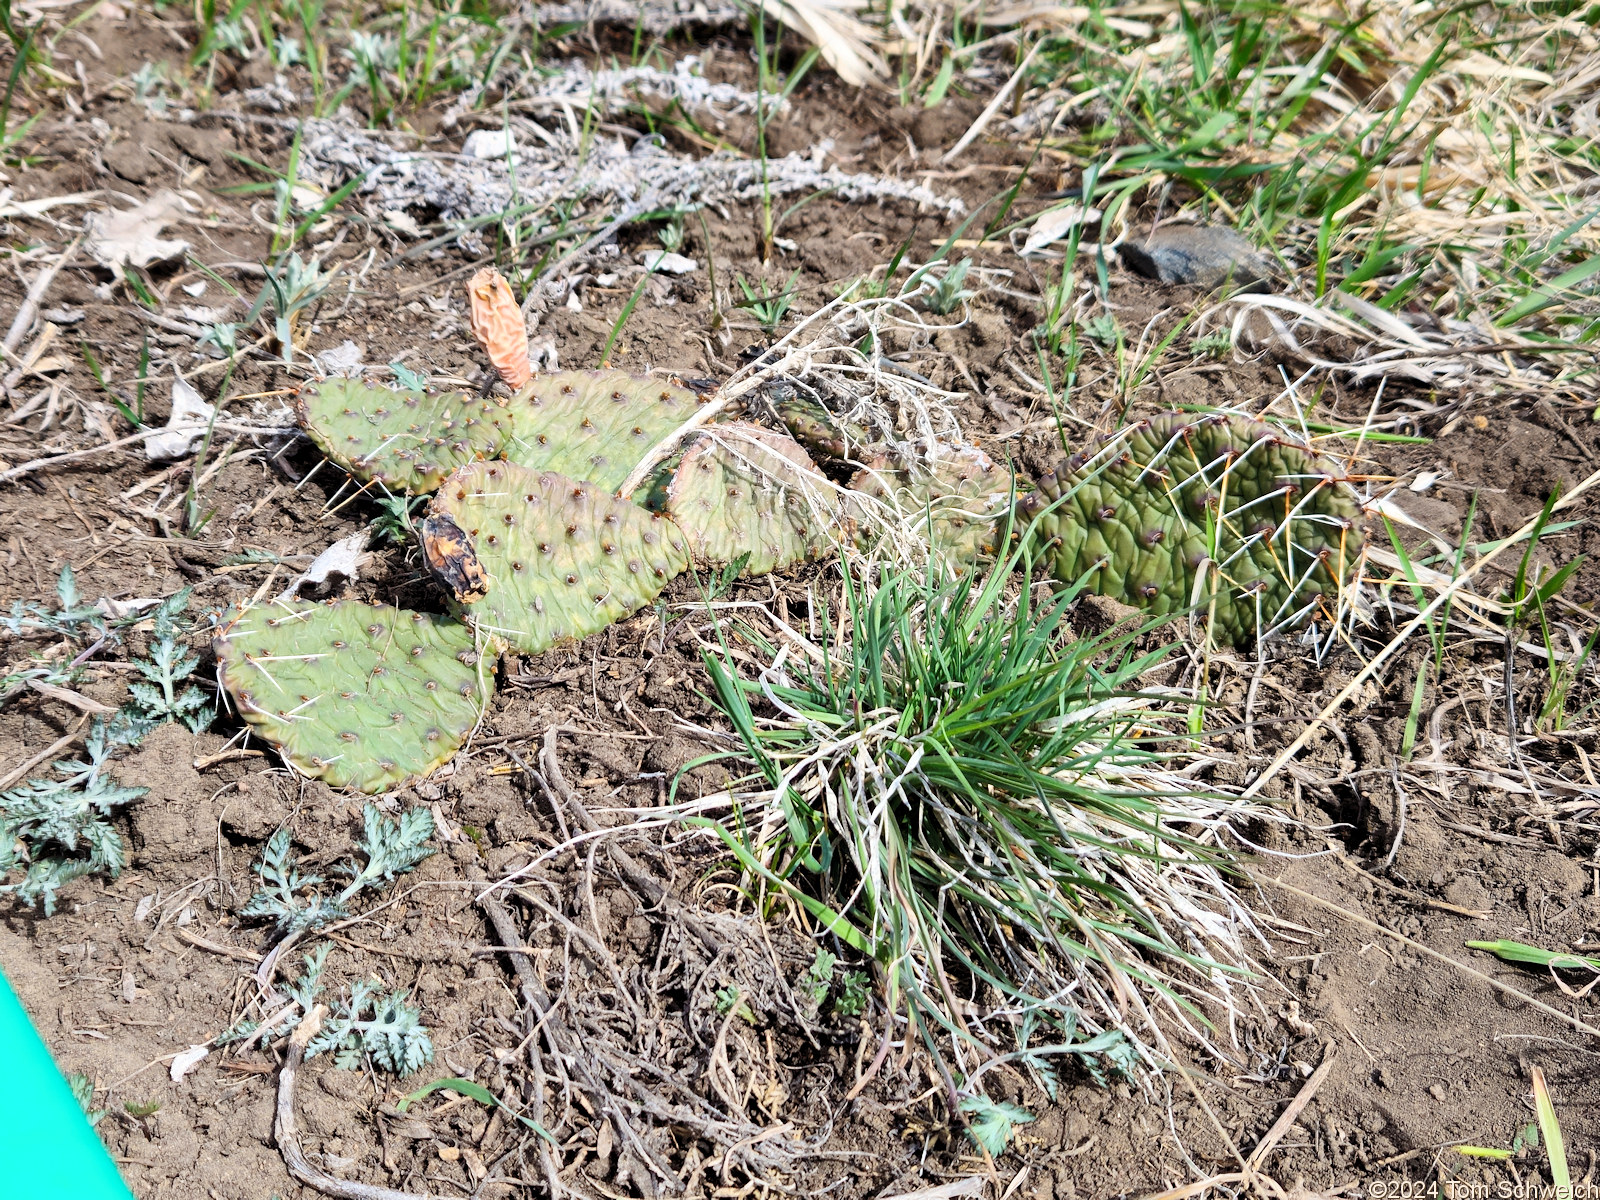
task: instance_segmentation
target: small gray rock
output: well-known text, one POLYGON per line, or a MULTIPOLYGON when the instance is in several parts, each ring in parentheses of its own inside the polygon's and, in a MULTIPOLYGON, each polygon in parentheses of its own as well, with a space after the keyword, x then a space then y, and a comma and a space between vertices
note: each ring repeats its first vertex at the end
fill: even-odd
POLYGON ((194 159, 207 164, 213 163, 225 158, 227 153, 235 147, 234 135, 227 128, 202 128, 191 125, 173 125, 167 132, 170 141, 179 149, 194 159))
POLYGON ((1141 242, 1126 241, 1120 248, 1124 263, 1138 274, 1170 284, 1184 284, 1210 288, 1229 283, 1240 289, 1261 291, 1277 276, 1277 264, 1233 229, 1221 226, 1195 225, 1173 225, 1157 229, 1141 242))
POLYGON ((107 148, 103 153, 103 160, 107 168, 123 179, 135 184, 145 184, 158 170, 161 164, 149 152, 143 142, 136 137, 130 137, 107 148))

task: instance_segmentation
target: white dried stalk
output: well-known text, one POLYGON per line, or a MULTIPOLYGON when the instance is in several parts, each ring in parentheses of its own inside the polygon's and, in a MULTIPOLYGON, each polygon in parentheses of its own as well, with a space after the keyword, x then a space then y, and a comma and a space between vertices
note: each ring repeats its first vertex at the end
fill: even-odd
POLYGON ((350 123, 308 119, 303 150, 307 166, 327 182, 342 181, 367 173, 359 192, 372 198, 380 209, 433 208, 447 221, 500 214, 516 203, 543 208, 580 201, 585 207, 647 210, 759 200, 764 192, 773 196, 825 190, 849 202, 899 200, 955 217, 966 211, 960 198, 941 195, 922 185, 864 173, 851 174, 795 153, 767 161, 764 181, 761 163, 727 151, 696 159, 680 155, 644 137, 630 148, 615 138, 597 138, 583 149, 580 129, 528 130, 508 164, 504 159, 481 160, 453 154, 398 149, 350 123))

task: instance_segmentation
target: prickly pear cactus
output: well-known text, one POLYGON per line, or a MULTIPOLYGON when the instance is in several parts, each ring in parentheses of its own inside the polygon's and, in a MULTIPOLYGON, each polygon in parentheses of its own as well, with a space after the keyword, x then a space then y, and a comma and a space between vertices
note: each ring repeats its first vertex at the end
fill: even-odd
POLYGON ((816 401, 804 395, 792 385, 781 382, 768 389, 768 398, 778 419, 801 445, 820 462, 841 464, 853 458, 859 461, 868 454, 869 439, 865 430, 832 414, 816 401))
POLYGON ((449 473, 465 463, 499 456, 512 434, 512 414, 493 400, 460 393, 396 390, 355 379, 329 378, 304 387, 296 399, 297 420, 327 457, 361 480, 376 480, 393 492, 432 492, 449 473))
POLYGON ((858 542, 869 544, 885 527, 887 515, 912 524, 927 538, 935 555, 959 572, 995 553, 1000 521, 1012 501, 1012 473, 996 464, 977 446, 925 441, 905 450, 880 453, 850 480, 849 489, 877 501, 882 507, 858 503, 853 506, 858 542))
MULTIPOLYGON (((485 636, 523 653, 538 653, 563 640, 587 637, 649 603, 688 564, 684 536, 672 522, 611 494, 602 486, 549 471, 535 471, 505 461, 467 465, 446 481, 430 505, 429 519, 446 517, 466 542, 454 552, 474 558, 470 570, 455 564, 441 575, 453 589, 462 578, 480 581, 469 591, 456 590, 460 611, 485 636)), ((425 559, 436 567, 449 553, 437 546, 425 547, 425 559)))
POLYGON ((451 758, 477 723, 491 686, 480 664, 472 632, 463 624, 437 616, 351 600, 331 603, 279 602, 233 610, 225 616, 214 644, 221 682, 242 716, 262 737, 280 747, 286 759, 304 774, 372 794, 389 790, 439 767, 451 758))
POLYGON ((1019 524, 1033 520, 1029 531, 1059 580, 1073 583, 1087 573, 1091 590, 1160 615, 1190 607, 1201 565, 1211 562, 1199 599, 1216 594, 1213 635, 1236 646, 1338 611, 1343 591, 1355 581, 1364 544, 1359 501, 1335 464, 1257 420, 1233 416, 1196 417, 1169 413, 1105 438, 1094 451, 1070 458, 1018 504, 1019 524))
POLYGON ((514 400, 516 432, 503 457, 535 471, 551 471, 595 483, 608 490, 616 490, 650 450, 695 414, 699 404, 696 392, 670 381, 607 370, 601 371, 564 371, 538 375, 514 400))
POLYGON ((800 445, 788 437, 749 423, 729 423, 698 435, 669 478, 664 501, 665 511, 687 536, 692 560, 699 566, 723 566, 748 554, 742 574, 746 576, 767 573, 816 556, 828 542, 827 528, 835 521, 831 489, 800 445))

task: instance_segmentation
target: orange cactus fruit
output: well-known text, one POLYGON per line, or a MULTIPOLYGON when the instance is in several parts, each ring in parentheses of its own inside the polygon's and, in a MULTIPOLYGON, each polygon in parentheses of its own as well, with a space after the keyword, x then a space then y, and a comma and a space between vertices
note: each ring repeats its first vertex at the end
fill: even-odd
POLYGON ((501 378, 513 391, 522 388, 532 377, 524 319, 507 282, 496 270, 485 269, 478 272, 468 284, 471 330, 501 378))

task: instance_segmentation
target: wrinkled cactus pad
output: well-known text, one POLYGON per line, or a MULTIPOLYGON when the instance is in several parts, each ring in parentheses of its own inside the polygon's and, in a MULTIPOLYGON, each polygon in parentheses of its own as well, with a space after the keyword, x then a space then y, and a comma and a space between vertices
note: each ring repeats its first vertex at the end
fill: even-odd
POLYGON ((432 492, 449 473, 465 463, 499 456, 512 435, 512 413, 494 400, 460 393, 396 390, 355 379, 330 378, 305 386, 296 399, 297 420, 327 457, 359 479, 379 481, 392 492, 432 492))
MULTIPOLYGON (((688 563, 684 536, 673 523, 627 500, 618 500, 603 486, 550 471, 535 471, 507 462, 487 462, 465 466, 444 483, 429 507, 429 520, 446 516, 469 544, 460 549, 470 553, 484 580, 481 598, 460 601, 460 611, 485 636, 523 653, 538 653, 563 640, 581 638, 602 629, 652 601, 688 563)), ((454 589, 456 576, 444 580, 454 589)))
POLYGON ((700 567, 724 566, 747 555, 742 575, 764 574, 815 557, 829 543, 827 530, 836 520, 831 487, 799 444, 781 434, 751 424, 729 423, 698 434, 672 473, 663 502, 667 513, 687 537, 692 561, 700 567))
POLYGON ((515 436, 503 453, 506 459, 537 472, 556 472, 615 491, 650 450, 694 415, 700 404, 697 393, 673 381, 608 370, 600 371, 563 371, 537 375, 511 402, 515 413, 515 436))
POLYGON ((1064 463, 1018 504, 1019 524, 1033 520, 1029 533, 1058 580, 1071 583, 1088 574, 1090 590, 1160 615, 1190 608, 1198 571, 1210 560, 1199 599, 1215 594, 1214 635, 1237 646, 1337 611, 1344 589, 1354 583, 1364 544, 1360 503, 1336 464, 1261 422, 1241 417, 1168 414, 1132 425, 1064 463))
POLYGON ((793 438, 820 462, 840 464, 852 459, 861 460, 868 452, 869 439, 865 429, 834 415, 815 400, 803 394, 793 385, 781 381, 767 389, 768 398, 778 419, 788 430, 793 438))
POLYGON ((996 464, 977 446, 934 441, 923 441, 906 448, 877 454, 850 480, 849 489, 879 502, 884 507, 859 503, 853 506, 858 542, 869 546, 890 517, 915 526, 936 554, 959 572, 996 552, 1000 521, 1011 503, 1012 473, 996 464))
POLYGON ((490 681, 480 665, 472 631, 457 621, 388 606, 348 600, 329 603, 276 602, 228 612, 214 641, 220 679, 244 720, 262 737, 280 747, 285 759, 306 775, 369 793, 386 791, 435 769, 451 759, 474 727, 489 696, 490 681))

